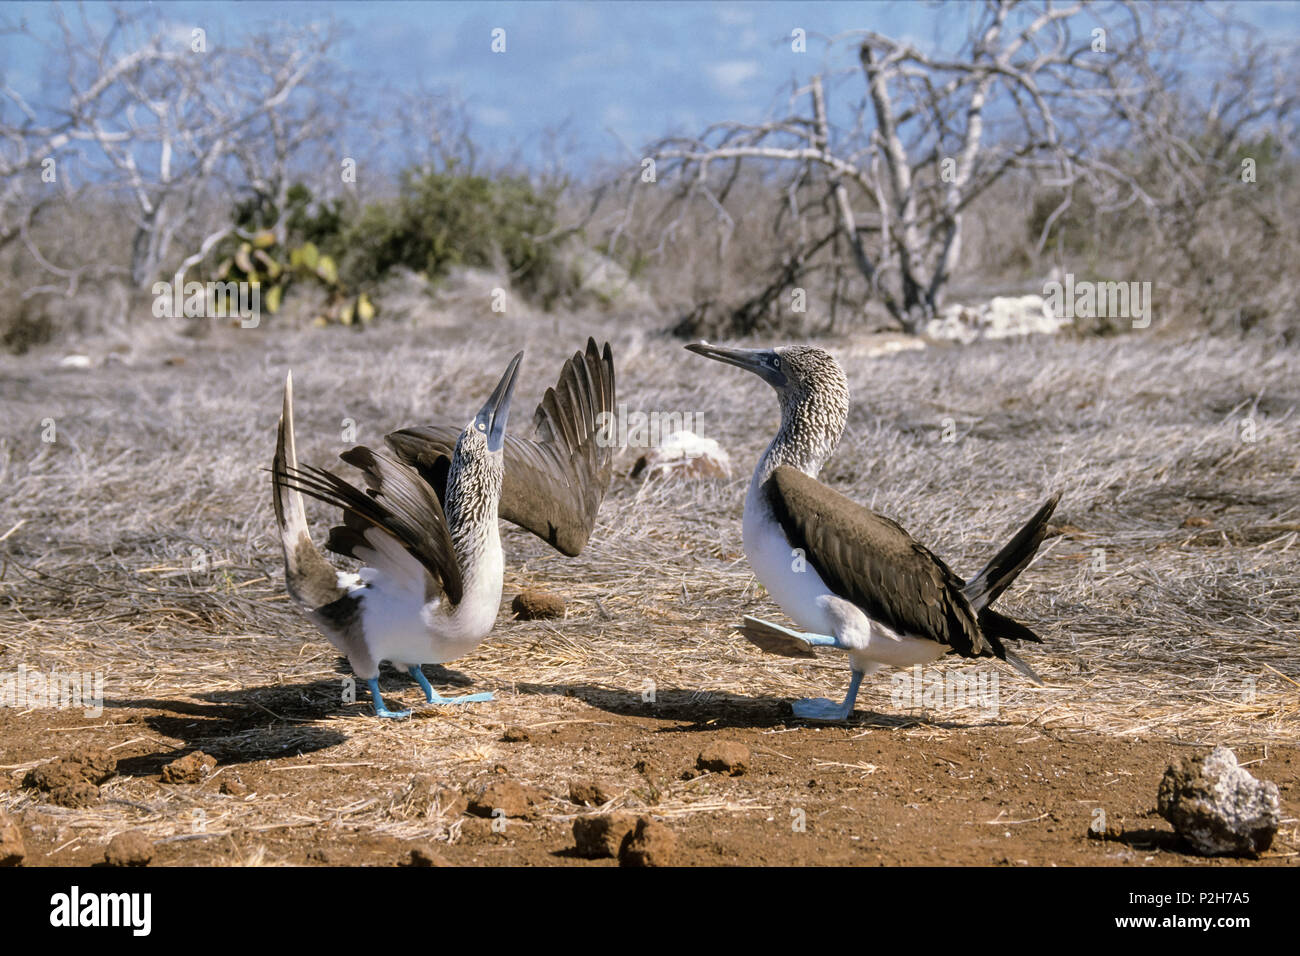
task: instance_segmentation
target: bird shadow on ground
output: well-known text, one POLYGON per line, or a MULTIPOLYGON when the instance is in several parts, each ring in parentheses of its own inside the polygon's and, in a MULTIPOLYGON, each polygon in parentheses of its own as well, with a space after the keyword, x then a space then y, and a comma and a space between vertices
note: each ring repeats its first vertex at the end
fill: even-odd
MULTIPOLYGON (((105 700, 104 708, 156 712, 143 714, 140 721, 157 735, 182 742, 173 748, 124 758, 118 762, 118 773, 128 776, 158 775, 166 764, 198 749, 213 756, 223 765, 241 764, 321 751, 345 742, 346 734, 340 730, 312 725, 320 721, 374 714, 363 681, 353 701, 344 701, 341 679, 325 679, 303 683, 249 687, 227 691, 215 691, 174 699, 150 698, 105 700)), ((406 698, 411 690, 422 699, 417 683, 404 672, 384 666, 380 677, 381 691, 406 698)), ((436 686, 462 686, 472 682, 464 674, 437 666, 428 666, 425 673, 436 686)), ((341 668, 343 677, 351 672, 341 668)))
POLYGON ((595 708, 617 716, 667 720, 685 720, 710 723, 710 729, 721 726, 744 727, 766 727, 780 722, 788 713, 788 707, 782 701, 771 698, 754 698, 722 692, 703 692, 693 689, 656 687, 651 700, 648 691, 625 690, 589 684, 537 684, 520 682, 514 685, 519 693, 576 698, 595 708))
POLYGON ((750 697, 726 692, 666 687, 655 687, 652 700, 647 698, 648 693, 587 684, 560 684, 550 685, 519 683, 514 686, 520 693, 574 697, 597 709, 619 716, 690 722, 686 725, 662 728, 661 732, 686 732, 711 731, 723 728, 767 728, 781 725, 849 727, 879 727, 885 729, 900 729, 921 725, 947 729, 1003 726, 1002 722, 983 719, 946 721, 927 716, 882 714, 858 710, 847 721, 819 722, 794 717, 788 699, 769 697, 750 697))
POLYGON ((127 776, 146 776, 159 774, 165 765, 198 749, 217 758, 221 764, 240 764, 322 750, 342 743, 347 738, 342 732, 328 728, 300 725, 339 715, 338 688, 334 681, 318 681, 313 683, 213 692, 192 698, 170 699, 146 698, 106 700, 104 707, 146 712, 138 720, 159 736, 180 741, 176 746, 118 760, 118 773, 127 776))

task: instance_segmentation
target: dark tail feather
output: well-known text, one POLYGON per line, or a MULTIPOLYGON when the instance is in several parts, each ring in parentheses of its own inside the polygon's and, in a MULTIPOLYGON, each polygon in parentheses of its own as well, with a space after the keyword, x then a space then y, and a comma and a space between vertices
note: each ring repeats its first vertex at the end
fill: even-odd
POLYGON ((1060 499, 1059 491, 1051 497, 1001 551, 972 579, 963 588, 963 593, 973 609, 978 612, 992 604, 1032 559, 1045 537, 1047 523, 1060 499))
POLYGON ((300 488, 291 477, 297 470, 292 401, 292 374, 286 377, 281 419, 279 423, 276 450, 272 466, 273 505, 282 540, 287 588, 292 596, 308 610, 314 610, 337 599, 347 592, 338 585, 337 571, 313 544, 306 519, 304 500, 300 488))
POLYGON ((1017 655, 1006 649, 1003 659, 1016 670, 1035 684, 1039 686, 1045 686, 1041 679, 1026 662, 1017 655))
POLYGON ((1031 630, 1025 626, 989 608, 985 608, 978 613, 978 621, 981 632, 985 637, 999 641, 1004 640, 1026 641, 1036 643, 1042 643, 1041 639, 1031 630))

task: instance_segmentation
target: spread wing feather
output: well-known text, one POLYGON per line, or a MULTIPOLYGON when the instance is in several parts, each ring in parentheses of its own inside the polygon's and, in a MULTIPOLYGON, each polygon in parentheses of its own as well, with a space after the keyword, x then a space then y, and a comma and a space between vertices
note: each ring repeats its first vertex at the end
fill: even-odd
POLYGON ((363 491, 330 472, 312 466, 292 467, 277 460, 275 480, 281 485, 343 509, 344 523, 331 529, 327 548, 365 562, 371 555, 358 554, 360 550, 374 552, 378 546, 372 536, 377 533, 388 535, 422 564, 452 604, 459 603, 463 594, 463 581, 443 509, 436 495, 413 468, 364 446, 357 446, 339 456, 362 471, 368 491, 363 491))
MULTIPOLYGON (((607 342, 601 350, 590 337, 584 352, 576 352, 564 365, 556 385, 548 389, 534 414, 531 437, 507 434, 504 445, 504 477, 499 509, 500 516, 542 538, 567 556, 577 555, 589 539, 600 505, 612 478, 614 442, 602 439, 600 415, 615 412, 615 376, 611 349, 607 342)), ((443 423, 398 430, 385 438, 398 460, 414 469, 444 498, 447 466, 462 428, 443 423)))

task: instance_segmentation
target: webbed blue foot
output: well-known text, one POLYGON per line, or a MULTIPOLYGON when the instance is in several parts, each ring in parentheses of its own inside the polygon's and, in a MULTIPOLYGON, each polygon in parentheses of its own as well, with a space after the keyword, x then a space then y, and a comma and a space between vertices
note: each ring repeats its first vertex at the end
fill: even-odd
POLYGON ((491 692, 483 692, 457 697, 443 697, 435 693, 434 698, 430 703, 438 705, 454 705, 494 701, 494 694, 491 692))
POLYGON ((795 716, 804 719, 823 721, 845 721, 851 716, 864 672, 853 670, 846 698, 839 703, 823 698, 803 699, 792 704, 792 709, 795 716))
POLYGON ((402 719, 411 716, 411 710, 392 711, 387 708, 380 692, 377 678, 372 678, 367 681, 371 694, 375 715, 380 718, 391 719, 402 719))
POLYGON ((823 721, 841 721, 847 719, 852 712, 852 704, 846 708, 842 702, 838 702, 823 698, 810 698, 797 701, 792 704, 792 709, 795 716, 804 719, 823 721))
POLYGON ((417 681, 424 693, 428 703, 438 705, 464 704, 490 701, 494 700, 494 695, 490 692, 484 692, 453 698, 443 697, 433 688, 419 665, 408 668, 410 675, 417 681))
POLYGON ((800 632, 747 615, 742 624, 736 626, 737 630, 747 639, 766 652, 791 657, 811 658, 815 656, 813 649, 818 646, 835 647, 842 647, 838 640, 833 636, 800 632))

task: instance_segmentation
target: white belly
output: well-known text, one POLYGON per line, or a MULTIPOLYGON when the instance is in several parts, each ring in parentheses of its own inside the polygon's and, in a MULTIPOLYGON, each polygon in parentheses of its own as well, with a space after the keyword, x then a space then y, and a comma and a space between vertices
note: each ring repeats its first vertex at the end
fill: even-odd
MULTIPOLYGON (((391 574, 371 568, 363 568, 360 575, 367 583, 362 600, 362 620, 367 647, 375 662, 387 661, 398 667, 430 663, 441 664, 462 657, 478 646, 494 626, 500 604, 503 582, 503 559, 498 536, 492 535, 460 603, 448 613, 440 599, 425 603, 421 573, 391 574)), ((406 559, 418 565, 414 558, 401 552, 406 559)))
POLYGON ((948 647, 926 638, 898 634, 881 623, 871 620, 859 607, 832 592, 807 558, 796 551, 769 510, 751 487, 744 511, 743 537, 746 556, 755 574, 779 606, 800 628, 815 634, 835 636, 850 652, 856 669, 870 673, 880 666, 906 667, 935 660, 949 651, 948 647))
POLYGON ((743 521, 743 541, 745 554, 754 573, 783 611, 804 630, 819 634, 832 634, 832 623, 827 613, 824 599, 832 593, 808 560, 792 548, 784 532, 769 511, 759 503, 752 488, 746 502, 743 521))

